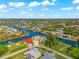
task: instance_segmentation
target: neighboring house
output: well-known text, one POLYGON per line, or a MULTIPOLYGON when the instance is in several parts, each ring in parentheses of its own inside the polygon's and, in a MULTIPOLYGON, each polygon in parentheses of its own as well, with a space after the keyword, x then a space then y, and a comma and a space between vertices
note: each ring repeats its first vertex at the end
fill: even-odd
POLYGON ((63 28, 56 28, 56 31, 51 33, 54 35, 62 35, 63 33, 63 28))
POLYGON ((27 59, 36 59, 40 57, 41 55, 41 53, 38 48, 34 48, 29 51, 24 53, 24 55, 25 55, 27 59))
POLYGON ((16 35, 20 35, 24 33, 21 31, 16 31, 16 35))
POLYGON ((72 35, 67 34, 63 34, 62 37, 67 38, 72 38, 72 35))
POLYGON ((42 57, 39 59, 58 59, 51 53, 48 52, 44 53, 42 57))
POLYGON ((33 45, 32 42, 32 38, 27 38, 22 41, 27 44, 29 49, 31 49, 32 45, 33 45))
POLYGON ((63 34, 57 37, 60 37, 58 38, 67 39, 71 39, 75 37, 72 35, 67 34, 63 34))
POLYGON ((56 32, 60 32, 63 33, 63 28, 56 28, 56 32))

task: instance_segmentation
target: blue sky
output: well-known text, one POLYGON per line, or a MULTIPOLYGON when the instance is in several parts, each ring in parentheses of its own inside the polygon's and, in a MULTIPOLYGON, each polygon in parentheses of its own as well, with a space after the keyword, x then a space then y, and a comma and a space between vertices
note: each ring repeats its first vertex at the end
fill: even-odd
POLYGON ((79 18, 79 0, 0 0, 0 18, 79 18))

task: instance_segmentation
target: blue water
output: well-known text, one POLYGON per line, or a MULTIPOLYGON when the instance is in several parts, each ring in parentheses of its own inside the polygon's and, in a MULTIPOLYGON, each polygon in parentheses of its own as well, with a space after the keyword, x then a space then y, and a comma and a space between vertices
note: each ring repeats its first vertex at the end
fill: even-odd
POLYGON ((42 33, 34 32, 31 30, 27 30, 24 28, 18 28, 14 25, 9 25, 8 27, 16 29, 24 32, 28 32, 29 33, 28 37, 27 35, 23 37, 15 39, 16 40, 10 40, 2 42, 0 42, 0 45, 7 44, 15 43, 23 40, 27 38, 32 38, 34 36, 40 36, 47 37, 47 35, 42 33))
POLYGON ((59 38, 59 40, 63 43, 70 45, 73 47, 79 47, 79 42, 68 40, 67 40, 63 38, 59 38))
MULTIPOLYGON (((18 28, 14 25, 8 25, 8 27, 16 29, 24 32, 28 32, 30 34, 27 36, 23 36, 25 37, 18 38, 14 40, 10 40, 2 42, 0 42, 0 45, 9 44, 19 42, 27 38, 32 38, 34 36, 42 36, 47 37, 47 35, 42 33, 34 32, 31 30, 27 30, 24 28, 18 28)), ((59 38, 59 40, 63 43, 71 45, 73 47, 79 47, 79 42, 68 40, 67 40, 63 38, 59 38)))

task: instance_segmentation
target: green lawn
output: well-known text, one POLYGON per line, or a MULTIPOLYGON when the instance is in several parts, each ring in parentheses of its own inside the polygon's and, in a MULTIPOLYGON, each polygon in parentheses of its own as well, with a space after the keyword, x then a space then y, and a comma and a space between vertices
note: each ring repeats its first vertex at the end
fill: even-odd
MULTIPOLYGON (((8 59, 25 59, 27 57, 22 54, 25 54, 23 53, 27 51, 25 51, 23 52, 18 54, 14 56, 7 58, 8 59)), ((51 52, 42 48, 40 48, 41 53, 49 52, 51 52)), ((39 57, 38 59, 40 59, 39 57)))
POLYGON ((14 56, 7 58, 8 59, 25 59, 25 56, 22 54, 25 52, 21 52, 23 53, 20 53, 14 56))
POLYGON ((61 56, 57 54, 55 56, 59 59, 67 59, 65 58, 64 58, 61 56))
POLYGON ((2 56, 6 54, 7 53, 8 54, 18 51, 22 49, 27 48, 27 45, 21 42, 20 41, 18 45, 17 46, 15 42, 15 44, 7 45, 0 45, 0 56, 2 56))

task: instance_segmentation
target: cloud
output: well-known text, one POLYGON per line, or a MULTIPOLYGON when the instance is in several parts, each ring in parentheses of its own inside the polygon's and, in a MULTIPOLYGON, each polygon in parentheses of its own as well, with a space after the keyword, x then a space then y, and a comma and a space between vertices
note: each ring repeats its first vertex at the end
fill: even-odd
POLYGON ((3 4, 0 4, 0 9, 7 8, 7 5, 3 4))
POLYGON ((73 4, 75 4, 79 3, 79 0, 73 0, 73 4))
POLYGON ((77 6, 76 9, 79 10, 79 6, 77 6))
POLYGON ((29 13, 28 16, 33 16, 34 14, 33 13, 29 13))
POLYGON ((30 13, 26 11, 22 11, 22 15, 28 15, 30 13))
POLYGON ((49 10, 49 8, 44 8, 41 10, 45 11, 49 10))
POLYGON ((61 8, 61 10, 66 11, 74 9, 74 7, 65 7, 61 8))
POLYGON ((6 13, 10 11, 7 10, 0 10, 0 14, 6 13))
POLYGON ((56 0, 52 0, 52 2, 48 0, 45 0, 41 2, 34 1, 28 4, 29 7, 32 7, 41 5, 45 6, 46 5, 54 5, 56 0))
POLYGON ((28 11, 23 11, 21 15, 23 16, 27 15, 25 16, 32 17, 34 14, 28 11))
POLYGON ((77 15, 79 16, 79 12, 77 15))
POLYGON ((36 1, 32 2, 27 5, 30 7, 32 7, 40 5, 40 3, 36 1))
POLYGON ((51 2, 48 0, 44 0, 42 3, 42 5, 54 5, 55 3, 56 2, 51 2))
POLYGON ((79 17, 79 14, 77 14, 78 15, 79 17))
POLYGON ((10 10, 14 10, 14 8, 9 8, 10 10))
POLYGON ((41 15, 41 17, 46 15, 44 14, 39 14, 40 17, 41 15))
POLYGON ((9 2, 9 6, 20 7, 27 5, 23 2, 9 2))
POLYGON ((31 9, 27 9, 30 11, 32 11, 32 8, 29 8, 31 9))
POLYGON ((58 0, 52 0, 54 2, 58 0))

